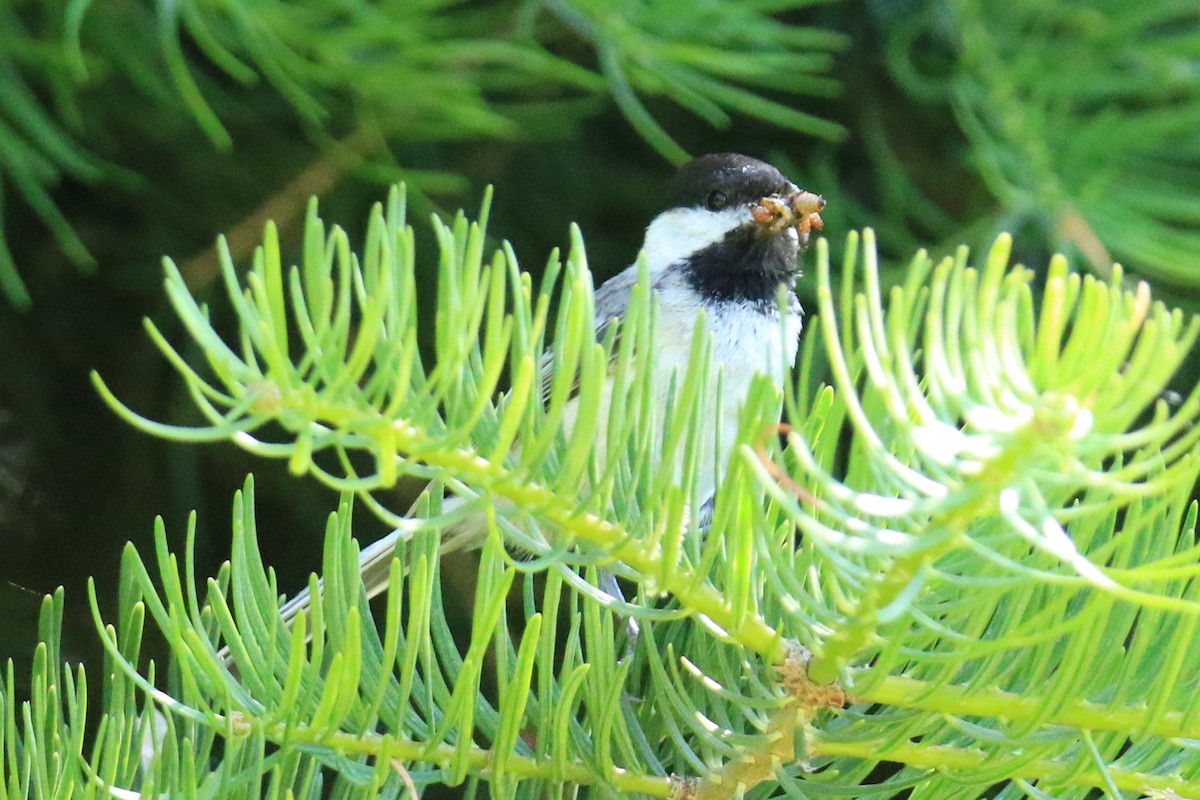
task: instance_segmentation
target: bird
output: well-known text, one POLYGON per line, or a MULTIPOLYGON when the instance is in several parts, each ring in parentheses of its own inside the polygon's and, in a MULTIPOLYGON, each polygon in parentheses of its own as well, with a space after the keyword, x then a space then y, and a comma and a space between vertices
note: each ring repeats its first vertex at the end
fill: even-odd
MULTIPOLYGON (((824 197, 800 188, 772 164, 736 153, 714 153, 695 158, 679 168, 656 215, 647 226, 640 251, 658 310, 651 381, 656 402, 661 408, 688 365, 698 311, 704 310, 712 354, 710 390, 715 394, 717 380, 721 380, 721 407, 709 409, 715 416, 698 472, 699 524, 703 527, 711 517, 720 469, 727 461, 738 430, 739 416, 755 374, 765 375, 781 390, 798 351, 803 309, 795 291, 802 255, 814 230, 820 230, 824 197)), ((594 293, 596 337, 602 340, 609 325, 624 318, 640 274, 637 261, 602 284, 594 293)), ((398 528, 361 551, 360 571, 369 599, 386 590, 394 547, 406 531, 398 528)), ((452 523, 454 529, 443 531, 442 553, 479 547, 487 537, 487 525, 481 513, 452 523)), ((289 622, 312 602, 306 588, 281 606, 281 615, 289 622)), ((567 406, 563 423, 568 432, 574 421, 574 408, 567 406)), ((606 441, 603 422, 595 441, 606 441)), ((448 498, 444 508, 463 502, 458 498, 448 498)), ((548 353, 542 368, 548 370, 552 363, 548 353)))

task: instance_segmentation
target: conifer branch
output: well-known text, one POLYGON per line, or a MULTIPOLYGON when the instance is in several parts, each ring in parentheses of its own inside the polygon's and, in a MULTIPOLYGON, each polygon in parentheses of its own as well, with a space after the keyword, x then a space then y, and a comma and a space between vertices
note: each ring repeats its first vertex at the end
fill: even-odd
MULTIPOLYGON (((1186 796, 1200 781, 1200 762, 1189 758, 1200 720, 1197 553, 1200 388, 1173 408, 1156 399, 1200 333, 1200 324, 1155 302, 1146 288, 1079 277, 1056 259, 1043 282, 1009 262, 1007 237, 974 269, 965 250, 938 264, 919 253, 902 283, 885 292, 871 232, 850 238, 840 292, 833 289, 827 244, 815 249, 821 321, 808 327, 797 381, 782 398, 794 425, 776 442, 778 399, 764 383, 753 388, 707 532, 683 523, 698 427, 707 423, 697 380, 684 379, 660 437, 644 391, 655 311, 644 275, 621 336, 594 342, 590 280, 580 235, 536 291, 507 247, 488 259, 482 223, 434 221, 440 278, 432 363, 415 347, 414 238, 401 190, 372 212, 361 257, 310 208, 301 263, 288 270, 272 227, 244 279, 226 254, 222 272, 241 330, 222 339, 169 263, 167 292, 206 364, 148 328, 208 422, 196 430, 141 419, 95 381, 117 413, 149 432, 190 441, 226 440, 339 488, 344 498, 325 526, 325 557, 310 609, 290 624, 279 612, 280 589, 258 553, 252 482, 234 499, 232 561, 206 581, 194 572, 192 527, 181 559, 158 523, 152 560, 126 549, 115 626, 91 606, 109 658, 101 726, 85 751, 86 675, 60 668, 61 594, 47 599, 28 712, 16 712, 11 671, 0 701, 0 752, 19 789, 56 782, 145 795, 201 785, 222 797, 253 796, 264 778, 306 795, 329 769, 338 790, 354 797, 462 781, 510 797, 556 794, 579 787, 675 798, 729 798, 761 785, 810 794, 814 788, 953 796, 1004 782, 1004 794, 1082 798, 1093 790, 1186 796), (455 637, 441 596, 441 531, 456 518, 441 502, 447 487, 485 515, 487 530, 468 629, 455 637), (396 543, 384 604, 367 602, 351 527, 354 498, 407 533, 396 543), (562 410, 568 397, 598 403, 594 385, 611 362, 626 393, 611 413, 606 461, 597 454, 586 407, 567 431, 562 410), (387 507, 385 491, 404 473, 434 480, 409 517, 387 507), (598 586, 600 566, 616 564, 639 592, 618 608, 598 586), (166 670, 141 658, 142 636, 153 625, 172 653, 166 670), (559 371, 543 395, 538 375, 554 302, 560 305, 549 358, 559 371), (70 759, 48 761, 49 742, 69 742, 70 759), (820 350, 831 365, 826 385, 814 367, 820 350)), ((703 334, 689 369, 707 370, 703 334)))

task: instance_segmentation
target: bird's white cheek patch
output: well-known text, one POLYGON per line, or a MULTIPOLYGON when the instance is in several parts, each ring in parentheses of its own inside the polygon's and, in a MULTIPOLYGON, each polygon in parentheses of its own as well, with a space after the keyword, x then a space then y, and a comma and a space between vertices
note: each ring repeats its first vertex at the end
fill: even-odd
POLYGON ((647 228, 642 252, 647 260, 650 271, 663 269, 722 239, 730 231, 739 226, 751 222, 749 210, 741 206, 717 212, 699 208, 677 208, 663 213, 656 217, 647 228))

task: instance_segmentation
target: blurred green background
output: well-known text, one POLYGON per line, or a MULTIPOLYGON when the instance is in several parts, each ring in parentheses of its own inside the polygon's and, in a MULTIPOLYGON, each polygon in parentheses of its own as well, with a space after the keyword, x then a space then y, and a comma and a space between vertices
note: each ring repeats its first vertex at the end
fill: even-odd
MULTIPOLYGON (((218 319, 228 315, 215 272, 214 236, 225 231, 241 264, 247 264, 265 219, 274 218, 294 246, 308 196, 319 194, 325 218, 345 225, 358 242, 368 208, 401 179, 415 191, 414 218, 477 207, 485 185, 497 187, 490 233, 512 241, 526 268, 537 271, 573 221, 581 224, 599 280, 630 264, 672 167, 687 155, 733 149, 773 161, 801 185, 827 197, 826 232, 836 247, 850 228, 875 227, 886 256, 899 266, 920 246, 944 255, 961 242, 984 248, 999 230, 1014 233, 1018 258, 1037 268, 1061 250, 1080 268, 1108 277, 1113 259, 1152 284, 1158 297, 1194 312, 1200 305, 1200 8, 1190 2, 985 2, 728 0, 557 0, 472 3, 404 0, 3 0, 0 4, 0 654, 28 663, 41 594, 66 585, 69 617, 63 650, 73 659, 94 655, 85 579, 96 576, 102 604, 110 608, 124 542, 148 549, 154 515, 164 515, 173 543, 182 544, 188 511, 198 510, 198 573, 211 574, 228 551, 230 497, 250 470, 258 476, 260 540, 285 589, 295 589, 320 562, 320 532, 336 500, 327 490, 227 446, 188 446, 153 440, 118 421, 93 392, 87 374, 95 368, 129 405, 155 420, 187 422, 192 406, 140 327, 148 316, 186 348, 161 289, 161 256, 173 257, 218 319)), ((1196 384, 1195 361, 1177 383, 1185 390, 1196 384)), ((358 532, 367 537, 378 525, 364 516, 358 532)))

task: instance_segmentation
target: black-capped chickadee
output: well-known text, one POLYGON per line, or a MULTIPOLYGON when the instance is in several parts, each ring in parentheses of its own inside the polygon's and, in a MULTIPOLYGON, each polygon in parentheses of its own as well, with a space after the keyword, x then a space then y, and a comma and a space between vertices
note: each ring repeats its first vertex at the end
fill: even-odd
MULTIPOLYGON (((739 154, 711 154, 694 159, 679 170, 662 210, 647 227, 641 250, 658 306, 653 381, 659 406, 665 406, 673 381, 687 370, 698 309, 704 308, 712 345, 711 392, 721 380, 721 408, 715 409, 714 446, 702 451, 696 498, 703 498, 698 513, 701 521, 710 516, 719 470, 726 462, 737 433, 739 414, 754 376, 762 372, 782 388, 788 367, 796 356, 803 312, 794 291, 800 257, 812 230, 821 228, 822 197, 798 188, 774 166, 739 154), (779 287, 787 291, 786 320, 780 320, 779 287)), ((623 319, 639 274, 635 264, 605 282, 594 294, 597 335, 614 319, 623 319)), ((359 565, 370 598, 386 589, 390 562, 398 539, 407 531, 397 530, 362 551, 359 565)), ((469 517, 443 532, 443 552, 481 546, 487 530, 483 520, 469 517)), ((283 606, 283 616, 290 620, 311 601, 306 589, 283 606)), ((564 426, 573 424, 573 410, 568 407, 564 426)), ((596 434, 597 443, 607 440, 603 426, 596 434)))

